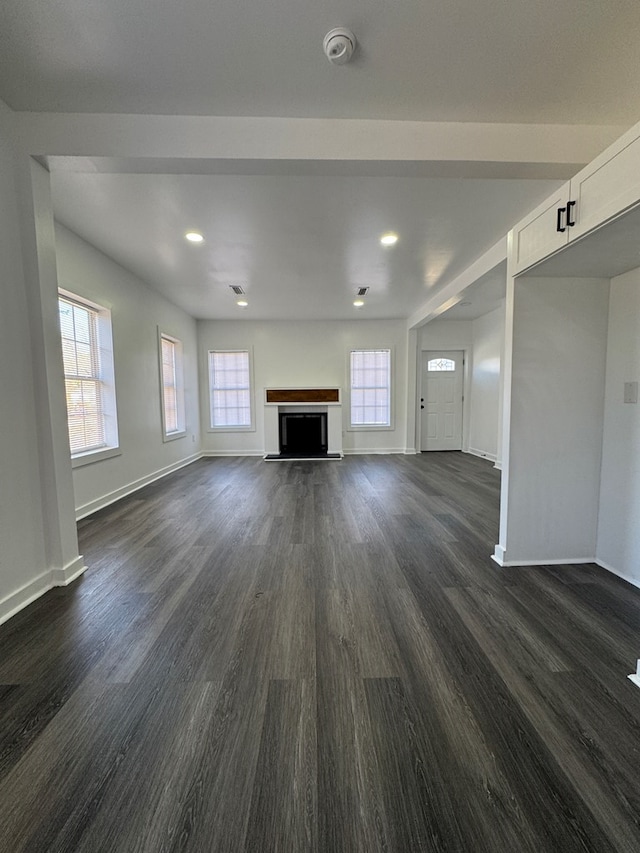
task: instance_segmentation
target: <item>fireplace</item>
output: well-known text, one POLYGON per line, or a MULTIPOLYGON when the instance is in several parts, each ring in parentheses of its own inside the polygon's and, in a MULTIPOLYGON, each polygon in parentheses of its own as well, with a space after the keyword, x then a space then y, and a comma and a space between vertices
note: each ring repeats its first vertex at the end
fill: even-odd
POLYGON ((280 412, 279 417, 279 443, 281 456, 311 457, 318 456, 326 456, 328 448, 327 433, 327 412, 280 412))
POLYGON ((265 459, 270 461, 308 458, 322 460, 342 459, 342 409, 340 389, 335 387, 289 387, 277 386, 264 389, 264 423, 265 459))

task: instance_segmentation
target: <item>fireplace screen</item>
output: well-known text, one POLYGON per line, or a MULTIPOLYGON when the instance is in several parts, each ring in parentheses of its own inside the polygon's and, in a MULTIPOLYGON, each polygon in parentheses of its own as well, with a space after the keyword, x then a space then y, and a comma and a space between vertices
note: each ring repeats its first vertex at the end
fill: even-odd
POLYGON ((327 436, 327 413, 280 413, 279 424, 280 453, 286 455, 321 455, 326 454, 328 449, 327 436))

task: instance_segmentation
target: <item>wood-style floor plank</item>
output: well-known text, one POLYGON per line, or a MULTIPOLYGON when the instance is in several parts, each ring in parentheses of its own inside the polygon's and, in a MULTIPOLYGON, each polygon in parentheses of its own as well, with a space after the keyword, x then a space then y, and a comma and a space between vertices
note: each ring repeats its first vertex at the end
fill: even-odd
POLYGON ((594 565, 501 569, 489 558, 497 537, 500 475, 487 461, 457 453, 432 453, 419 456, 361 456, 334 462, 293 461, 270 465, 256 458, 203 459, 79 522, 79 539, 89 571, 70 588, 53 590, 0 628, 0 849, 18 853, 413 853, 636 853, 640 848, 640 692, 626 677, 640 651, 640 592, 594 565))

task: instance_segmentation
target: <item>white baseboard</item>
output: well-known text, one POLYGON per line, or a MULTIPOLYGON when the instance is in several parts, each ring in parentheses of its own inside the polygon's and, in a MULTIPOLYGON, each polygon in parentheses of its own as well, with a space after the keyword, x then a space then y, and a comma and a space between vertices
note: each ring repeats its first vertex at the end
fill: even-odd
POLYGON ((76 508, 76 521, 80 520, 132 493, 198 460, 202 454, 196 453, 184 459, 142 477, 96 499, 76 508))
POLYGON ((212 458, 219 457, 264 457, 266 453, 265 451, 255 450, 218 450, 214 451, 203 451, 201 454, 202 457, 212 458))
POLYGON ((505 550, 500 546, 496 544, 494 553, 491 557, 496 563, 502 567, 524 567, 558 565, 578 565, 588 563, 593 563, 613 574, 637 588, 640 588, 640 580, 632 577, 620 571, 601 560, 594 557, 584 557, 568 559, 523 560, 517 561, 509 560, 505 560, 505 550))
POLYGON ((587 563, 596 563, 595 557, 587 557, 555 559, 519 560, 511 560, 505 559, 505 550, 500 546, 496 546, 494 553, 491 557, 496 563, 502 567, 529 567, 559 565, 577 565, 587 563))
POLYGON ((624 580, 635 587, 640 589, 640 580, 632 577, 618 570, 600 559, 594 559, 594 561, 599 566, 609 572, 624 580))
POLYGON ((504 567, 504 556, 505 552, 503 547, 499 545, 495 545, 494 554, 490 557, 499 565, 504 567))
MULTIPOLYGON (((417 451, 413 448, 409 449, 401 448, 359 448, 355 449, 351 448, 333 452, 340 452, 344 455, 391 455, 395 454, 410 455, 416 455, 417 451)), ((263 457, 268 454, 264 451, 230 450, 232 451, 203 451, 200 457, 263 457)))
POLYGON ((476 456, 480 458, 483 458, 495 463, 497 458, 495 454, 490 453, 473 448, 469 447, 468 449, 464 449, 463 452, 476 456))
POLYGON ((82 556, 79 556, 62 568, 53 568, 42 573, 17 590, 0 600, 0 625, 8 620, 54 587, 67 586, 85 572, 86 568, 82 556))
POLYGON ((62 568, 51 570, 51 578, 52 586, 67 586, 75 580, 85 572, 87 568, 81 555, 62 568))
POLYGON ((406 452, 404 448, 351 448, 343 450, 344 455, 393 455, 400 454, 404 455, 406 452))
POLYGON ((406 455, 418 455, 418 450, 414 447, 412 448, 407 448, 402 452, 406 455))
POLYGON ((496 459, 494 466, 495 469, 502 471, 502 461, 496 459))
POLYGON ((25 607, 37 599, 51 588, 51 571, 46 571, 36 577, 19 589, 0 600, 0 624, 5 622, 25 607))

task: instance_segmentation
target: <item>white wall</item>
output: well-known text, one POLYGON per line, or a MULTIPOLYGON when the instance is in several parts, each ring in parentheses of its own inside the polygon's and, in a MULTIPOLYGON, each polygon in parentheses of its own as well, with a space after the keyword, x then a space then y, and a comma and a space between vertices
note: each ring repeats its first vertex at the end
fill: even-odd
POLYGON ((496 461, 498 448, 498 431, 500 400, 500 376, 504 331, 504 306, 477 319, 472 322, 472 344, 469 431, 468 446, 469 452, 496 461))
POLYGON ((198 337, 200 353, 202 444, 203 452, 227 454, 263 453, 265 448, 264 437, 264 389, 268 387, 339 387, 343 389, 343 452, 404 452, 407 435, 406 421, 407 397, 407 330, 405 321, 359 321, 278 322, 236 321, 198 321, 198 337), (257 429, 253 432, 210 432, 209 427, 209 410, 207 364, 207 352, 214 349, 250 349, 253 357, 255 419, 257 429), (350 348, 392 348, 393 426, 391 430, 365 430, 351 431, 348 427, 348 356, 350 348))
POLYGON ((10 110, 0 101, 0 255, 2 259, 0 321, 0 345, 2 352, 0 359, 0 473, 0 621, 48 584, 38 581, 49 568, 40 495, 40 480, 34 387, 30 349, 31 337, 19 229, 18 195, 14 181, 14 153, 11 142, 13 116, 10 110))
POLYGON ((200 449, 196 328, 195 320, 159 295, 143 282, 61 225, 56 222, 56 247, 59 286, 111 310, 119 435, 121 455, 73 469, 73 477, 77 515, 82 516, 190 460, 200 449), (165 443, 162 437, 158 348, 158 328, 181 340, 184 350, 184 368, 187 436, 165 443))
POLYGON ((624 404, 623 390, 625 382, 640 381, 640 268, 611 280, 608 336, 602 470, 598 529, 597 558, 605 566, 640 586, 640 405, 624 404))
POLYGON ((441 319, 434 319, 421 328, 420 347, 421 351, 438 350, 468 350, 472 347, 473 337, 472 325, 470 321, 461 321, 441 319))
POLYGON ((512 370, 510 377, 510 398, 506 413, 510 418, 509 453, 502 478, 500 542, 494 555, 499 562, 514 565, 555 562, 586 562, 595 558, 603 425, 609 281, 601 279, 555 279, 523 277, 509 282, 508 304, 513 312, 512 370))

